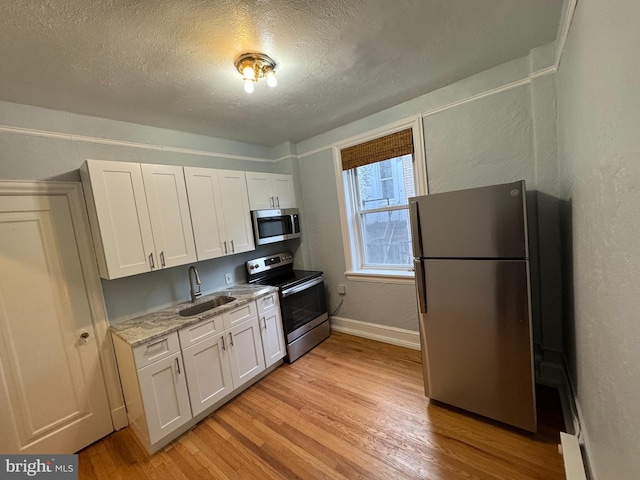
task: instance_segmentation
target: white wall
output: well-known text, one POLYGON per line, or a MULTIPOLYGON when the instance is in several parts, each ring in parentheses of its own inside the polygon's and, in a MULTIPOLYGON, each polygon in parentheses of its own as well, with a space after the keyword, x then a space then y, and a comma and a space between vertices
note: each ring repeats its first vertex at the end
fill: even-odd
POLYGON ((588 442, 588 457, 598 479, 640 479, 640 322, 640 52, 640 3, 636 0, 579 0, 562 58, 557 80, 560 172, 560 189, 564 204, 563 225, 569 257, 567 276, 572 280, 573 308, 569 310, 569 323, 575 343, 569 342, 567 352, 588 442))

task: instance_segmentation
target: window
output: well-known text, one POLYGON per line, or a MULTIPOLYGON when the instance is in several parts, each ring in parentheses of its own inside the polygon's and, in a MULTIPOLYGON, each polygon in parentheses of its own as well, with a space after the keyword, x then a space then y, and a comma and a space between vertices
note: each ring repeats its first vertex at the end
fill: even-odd
POLYGON ((420 148, 414 149, 414 129, 406 127, 402 130, 397 131, 335 150, 337 164, 344 188, 344 196, 340 195, 343 207, 343 236, 348 268, 347 276, 353 279, 378 276, 412 279, 412 253, 408 206, 408 198, 423 193, 424 189, 418 188, 422 183, 423 170, 416 167, 418 158, 422 159, 420 148))

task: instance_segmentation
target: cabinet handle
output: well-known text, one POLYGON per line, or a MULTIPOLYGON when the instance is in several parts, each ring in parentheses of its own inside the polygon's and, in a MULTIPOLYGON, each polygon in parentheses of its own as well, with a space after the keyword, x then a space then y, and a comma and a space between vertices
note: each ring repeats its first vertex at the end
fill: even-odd
POLYGON ((232 239, 230 242, 231 248, 231 252, 234 253, 235 253, 234 241, 232 239))
POLYGON ((178 374, 181 374, 181 371, 179 362, 178 358, 175 359, 176 369, 178 374))
POLYGON ((153 257, 153 253, 152 253, 150 254, 149 255, 149 259, 150 267, 152 270, 155 269, 155 263, 153 257))
POLYGON ((262 318, 263 322, 263 326, 265 327, 263 327, 266 331, 267 327, 266 320, 266 317, 263 316, 262 318))
POLYGON ((276 196, 276 205, 279 209, 280 206, 279 201, 279 196, 276 196))
POLYGON ((274 197, 272 195, 270 198, 270 203, 271 207, 275 207, 274 197))
POLYGON ((167 341, 167 338, 162 338, 164 339, 151 343, 147 344, 147 350, 154 346, 161 344, 167 341))
POLYGON ((225 351, 226 351, 226 347, 224 334, 221 338, 222 342, 222 350, 225 351))
POLYGON ((233 335, 230 331, 229 335, 230 337, 230 345, 233 346, 234 346, 233 339, 233 335))
POLYGON ((159 257, 160 255, 161 266, 164 268, 166 266, 165 261, 164 253, 165 252, 161 251, 159 257))
POLYGON ((228 254, 227 243, 227 241, 223 241, 224 247, 224 253, 227 254, 228 254))

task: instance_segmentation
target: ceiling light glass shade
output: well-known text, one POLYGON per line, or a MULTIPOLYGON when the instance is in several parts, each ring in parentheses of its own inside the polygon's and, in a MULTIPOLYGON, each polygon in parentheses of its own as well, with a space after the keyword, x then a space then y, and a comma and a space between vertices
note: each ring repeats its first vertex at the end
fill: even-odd
POLYGON ((252 66, 250 65, 245 65, 247 66, 243 67, 243 75, 245 79, 254 79, 254 70, 252 66))
POLYGON ((247 93, 253 92, 256 83, 262 78, 266 78, 269 86, 273 87, 277 85, 277 80, 275 76, 275 63, 271 58, 264 54, 260 53, 246 53, 238 57, 234 63, 237 70, 243 77, 244 83, 244 88, 247 93))
POLYGON ((271 70, 266 74, 267 84, 271 87, 275 87, 277 84, 277 79, 274 71, 272 70, 271 70))

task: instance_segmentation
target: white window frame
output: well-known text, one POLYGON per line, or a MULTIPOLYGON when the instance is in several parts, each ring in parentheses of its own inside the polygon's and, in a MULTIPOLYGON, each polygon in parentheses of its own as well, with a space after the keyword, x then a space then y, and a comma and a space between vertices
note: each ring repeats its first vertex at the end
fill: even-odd
POLYGON ((333 145, 334 168, 337 188, 346 270, 345 275, 350 280, 374 282, 414 284, 414 273, 411 267, 400 269, 391 268, 387 269, 370 267, 364 268, 361 249, 362 242, 360 229, 356 220, 355 187, 351 181, 352 177, 342 169, 341 149, 356 145, 411 128, 413 136, 413 158, 415 189, 416 195, 424 195, 428 193, 426 165, 423 143, 421 115, 402 120, 348 139, 333 145))

